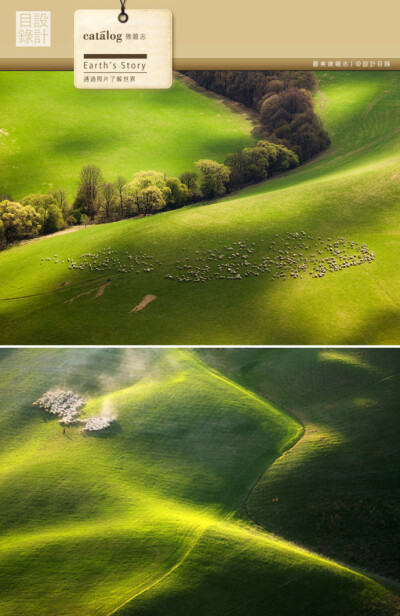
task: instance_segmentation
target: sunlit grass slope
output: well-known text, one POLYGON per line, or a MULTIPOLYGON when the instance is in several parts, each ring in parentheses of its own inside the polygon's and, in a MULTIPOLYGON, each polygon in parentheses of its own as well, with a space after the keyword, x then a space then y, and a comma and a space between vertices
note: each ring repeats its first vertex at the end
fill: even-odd
MULTIPOLYGON (((0 342, 47 343, 230 344, 397 343, 400 339, 399 307, 400 303, 399 199, 400 191, 400 75, 388 72, 330 73, 320 76, 320 91, 316 96, 317 108, 332 138, 332 147, 319 158, 298 169, 216 202, 136 220, 114 223, 42 240, 0 253, 0 342), (303 231, 323 241, 341 236, 368 246, 375 254, 374 262, 332 273, 318 279, 308 276, 273 281, 267 274, 245 277, 240 280, 214 279, 201 283, 179 283, 164 276, 180 274, 175 265, 196 264, 200 255, 208 264, 207 255, 243 240, 253 251, 252 258, 256 263, 268 256, 270 243, 290 232, 303 231), (142 252, 153 257, 154 271, 148 272, 142 267, 130 274, 112 273, 112 282, 97 299, 96 290, 111 274, 69 271, 64 259, 77 258, 84 252, 96 252, 108 247, 119 251, 120 256, 142 252), (148 294, 156 298, 143 310, 130 313, 148 294), (59 263, 40 261, 58 254, 59 263)), ((206 105, 218 104, 206 98, 206 105)))
POLYGON ((400 426, 398 411, 400 395, 400 354, 397 350, 327 349, 306 350, 224 351, 206 351, 207 360, 243 385, 263 395, 301 420, 306 431, 301 440, 270 467, 252 493, 244 510, 254 520, 268 530, 314 549, 328 556, 400 581, 400 570, 398 561, 400 528, 399 522, 400 494, 398 471, 400 460, 398 437, 400 426))
POLYGON ((308 615, 344 614, 396 615, 396 596, 365 574, 360 574, 236 520, 232 514, 241 507, 263 471, 301 438, 302 425, 284 411, 208 366, 189 351, 66 350, 1 350, 0 373, 0 520, 1 524, 0 555, 0 614, 7 616, 29 613, 36 616, 117 615, 217 615, 229 613, 263 615, 272 604, 281 616, 292 614, 295 606, 306 605, 308 615), (86 399, 85 415, 113 410, 118 420, 108 431, 87 437, 76 428, 68 428, 65 435, 57 421, 31 403, 46 390, 57 387, 70 387, 86 399))
POLYGON ((113 181, 119 174, 129 178, 138 171, 151 169, 176 176, 187 170, 195 171, 194 162, 200 158, 211 158, 223 161, 227 153, 252 143, 251 125, 244 115, 232 112, 216 98, 208 98, 188 88, 183 81, 175 81, 172 89, 167 91, 88 91, 74 89, 72 72, 3 72, 0 76, 0 192, 10 192, 15 200, 34 192, 46 192, 59 187, 66 189, 71 200, 75 197, 78 178, 82 167, 88 164, 94 164, 100 167, 108 181, 113 181))

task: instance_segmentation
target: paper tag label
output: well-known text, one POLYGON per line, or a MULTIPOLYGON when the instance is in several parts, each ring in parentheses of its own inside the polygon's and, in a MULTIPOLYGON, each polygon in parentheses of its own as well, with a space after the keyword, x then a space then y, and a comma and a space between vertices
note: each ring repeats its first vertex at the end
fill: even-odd
POLYGON ((77 88, 86 89, 166 89, 172 86, 172 13, 165 9, 159 10, 145 9, 143 10, 126 10, 127 20, 125 24, 119 21, 120 10, 79 10, 75 12, 74 81, 77 88))

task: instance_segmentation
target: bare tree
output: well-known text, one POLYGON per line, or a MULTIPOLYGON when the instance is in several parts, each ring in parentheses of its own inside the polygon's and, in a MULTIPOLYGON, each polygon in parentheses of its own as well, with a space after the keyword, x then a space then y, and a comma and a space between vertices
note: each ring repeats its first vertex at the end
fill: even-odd
POLYGON ((105 212, 107 218, 110 219, 113 211, 113 207, 115 203, 116 195, 116 187, 114 183, 103 183, 101 192, 102 196, 102 204, 104 208, 105 212))
POLYGON ((118 194, 119 199, 120 213, 121 218, 125 217, 124 216, 124 209, 125 193, 125 189, 127 182, 127 180, 122 176, 118 176, 115 183, 116 190, 118 194))
POLYGON ((82 212, 88 215, 92 219, 95 217, 99 203, 99 194, 103 181, 101 170, 97 167, 93 165, 87 165, 81 171, 78 189, 78 196, 82 202, 82 212))

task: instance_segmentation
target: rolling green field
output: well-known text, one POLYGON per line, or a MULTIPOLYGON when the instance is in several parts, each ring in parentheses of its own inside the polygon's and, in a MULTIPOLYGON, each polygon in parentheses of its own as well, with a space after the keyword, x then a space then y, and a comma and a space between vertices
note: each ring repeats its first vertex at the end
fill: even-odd
MULTIPOLYGON (((398 446, 392 448, 398 431, 399 359, 398 351, 305 350, 209 351, 106 349, 0 350, 0 522, 2 530, 0 542, 0 611, 2 615, 69 616, 84 615, 111 616, 227 615, 304 614, 311 616, 395 616, 399 609, 397 569, 389 579, 381 577, 398 540, 394 521, 398 507, 392 485, 399 460, 398 446), (360 501, 380 491, 381 501, 392 505, 393 519, 387 507, 368 524, 381 546, 374 562, 366 552, 341 562, 325 558, 328 544, 333 552, 358 540, 346 537, 348 520, 328 536, 324 531, 324 510, 315 516, 321 523, 321 547, 311 552, 304 535, 307 523, 306 499, 315 498, 315 490, 326 491, 326 504, 332 500, 334 483, 341 499, 352 498, 356 482, 360 501), (85 434, 76 427, 68 427, 65 434, 55 418, 31 404, 49 388, 70 388, 85 399, 87 416, 111 409, 118 419, 106 432, 85 434), (325 446, 313 447, 309 433, 318 430, 325 446), (354 457, 342 455, 350 438, 354 457), (263 394, 268 392, 282 404, 272 402, 263 394), (282 391, 282 377, 288 386, 282 391)), ((357 510, 352 513, 351 528, 363 525, 363 515, 357 510)))
POLYGON ((244 517, 249 517, 268 531, 275 532, 289 540, 298 541, 329 557, 368 569, 378 574, 400 579, 400 568, 398 559, 399 545, 396 539, 388 542, 385 537, 388 530, 393 538, 400 536, 399 512, 400 508, 400 488, 398 472, 398 437, 399 425, 396 418, 400 387, 400 356, 398 351, 354 349, 309 349, 230 350, 199 351, 208 364, 221 370, 241 385, 261 395, 299 419, 305 427, 305 433, 298 443, 268 469, 251 494, 243 510, 244 517))
POLYGON ((242 114, 232 112, 216 97, 206 97, 188 88, 182 79, 174 81, 173 89, 166 91, 79 91, 73 87, 73 74, 69 72, 3 72, 0 76, 1 119, 0 124, 0 192, 11 194, 15 201, 35 192, 48 192, 60 187, 66 190, 71 201, 75 198, 80 171, 86 164, 93 164, 100 167, 107 181, 114 181, 119 174, 131 180, 134 173, 149 169, 177 176, 186 170, 195 171, 194 162, 201 158, 210 158, 222 161, 229 152, 253 143, 251 122, 242 114))
MULTIPOLYGON (((400 341, 400 253, 399 246, 400 144, 400 76, 395 72, 332 72, 318 75, 320 91, 316 94, 316 107, 332 139, 332 146, 321 156, 297 169, 219 200, 145 218, 102 225, 12 248, 0 254, 0 339, 1 343, 156 344, 394 344, 400 341), (347 267, 316 279, 308 270, 302 277, 281 279, 255 269, 267 258, 279 258, 278 248, 292 253, 287 233, 303 233, 309 244, 307 254, 315 254, 340 238, 363 245, 376 255, 374 260, 356 267, 347 267), (236 251, 241 241, 253 272, 247 275, 241 267, 241 279, 217 278, 219 258, 229 265, 228 257, 236 251), (108 250, 115 251, 122 266, 102 270, 68 269, 72 259, 79 265, 83 253, 106 255, 108 250), (181 281, 187 266, 202 268, 204 282, 181 281), (133 269, 128 269, 129 258, 138 258, 133 269)), ((164 102, 168 93, 151 94, 164 102)), ((217 105, 214 100, 205 99, 207 105, 217 105)), ((54 77, 46 74, 50 88, 54 77)))

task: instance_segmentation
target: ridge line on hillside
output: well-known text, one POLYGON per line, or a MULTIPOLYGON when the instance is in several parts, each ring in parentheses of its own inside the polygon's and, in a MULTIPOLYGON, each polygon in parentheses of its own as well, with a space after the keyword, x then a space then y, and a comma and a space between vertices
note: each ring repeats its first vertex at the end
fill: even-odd
MULTIPOLYGON (((375 582, 381 584, 389 590, 395 588, 400 590, 400 581, 386 576, 375 573, 364 567, 360 566, 356 566, 340 560, 331 558, 323 554, 315 553, 313 549, 303 545, 295 543, 301 548, 314 553, 319 557, 326 560, 375 582)), ((255 520, 250 513, 247 506, 250 497, 265 474, 274 465, 286 454, 292 452, 294 448, 301 444, 306 433, 306 427, 303 435, 290 447, 286 450, 270 465, 266 468, 264 472, 253 486, 247 497, 243 508, 245 513, 249 519, 256 527, 260 533, 269 532, 255 520)), ((400 371, 383 377, 351 392, 321 407, 322 409, 327 407, 330 404, 335 404, 351 396, 353 396, 382 382, 384 382, 400 376, 400 371)), ((285 542, 291 543, 291 541, 278 535, 285 542)), ((303 422, 298 416, 294 415, 303 426, 303 422)))
POLYGON ((289 411, 282 407, 275 406, 274 402, 252 390, 246 386, 246 387, 222 373, 215 368, 208 365, 206 362, 196 355, 196 360, 203 365, 204 369, 227 384, 237 389, 243 393, 270 407, 275 411, 287 416, 304 427, 302 421, 289 411))
MULTIPOLYGON (((380 383, 393 378, 400 376, 400 372, 390 375, 386 376, 372 382, 362 387, 357 389, 331 401, 329 405, 334 404, 351 396, 355 395, 380 383)), ((320 408, 326 408, 328 405, 326 404, 320 408)))
POLYGON ((117 613, 124 607, 130 603, 136 598, 149 590, 154 587, 168 577, 182 565, 189 556, 201 539, 209 527, 207 525, 198 535, 192 544, 189 548, 183 555, 178 562, 174 565, 164 574, 152 582, 147 586, 130 597, 125 601, 111 611, 104 616, 112 616, 117 613))
MULTIPOLYGON (((306 551, 318 558, 342 568, 355 574, 363 577, 383 586, 388 590, 393 590, 393 587, 400 590, 400 582, 396 579, 387 577, 371 571, 366 568, 353 565, 345 561, 339 560, 314 551, 312 547, 298 543, 279 535, 272 534, 289 545, 293 544, 298 548, 306 551)), ((254 490, 262 479, 265 473, 285 455, 292 452, 295 448, 303 442, 304 433, 293 445, 286 450, 271 464, 266 468, 264 472, 253 486, 249 493, 243 508, 246 515, 251 523, 255 525, 257 532, 264 534, 271 534, 253 518, 247 506, 249 500, 254 490)), ((287 582, 290 583, 292 579, 287 582)), ((226 616, 224 613, 222 616, 226 616)))
MULTIPOLYGON (((242 507, 249 520, 255 525, 256 531, 263 534, 268 532, 254 520, 249 511, 247 506, 252 494, 263 477, 270 467, 277 463, 283 456, 290 452, 297 446, 301 444, 306 433, 306 427, 302 419, 295 413, 280 404, 279 408, 282 407, 284 413, 293 418, 302 426, 303 432, 295 442, 286 449, 270 464, 266 468, 250 488, 242 507)), ((346 562, 330 558, 322 554, 316 553, 313 549, 306 546, 295 544, 299 548, 310 552, 319 558, 326 560, 384 586, 389 590, 394 586, 400 590, 400 581, 372 572, 365 568, 350 565, 346 562)), ((339 402, 348 397, 356 394, 380 383, 400 376, 400 371, 383 377, 334 400, 333 403, 339 402)), ((219 371, 205 363, 201 358, 198 359, 212 372, 220 373, 219 371)), ((244 390, 263 400, 264 397, 257 394, 250 389, 243 387, 244 390)), ((291 544, 292 542, 278 535, 277 537, 286 543, 291 544)), ((265 402, 268 404, 269 398, 265 398, 265 402)), ((225 616, 232 612, 227 612, 221 616, 225 616)), ((238 383, 238 388, 243 388, 238 383)), ((273 398, 271 403, 275 405, 273 398)), ((321 408, 326 408, 326 404, 321 408)), ((225 377, 229 380, 232 379, 225 377)))
MULTIPOLYGON (((241 385, 232 379, 224 375, 214 368, 210 366, 200 358, 197 358, 204 366, 213 375, 250 396, 273 408, 277 412, 287 416, 300 425, 302 429, 295 441, 290 444, 276 459, 265 468, 259 476, 252 484, 249 489, 242 506, 248 515, 247 508, 247 503, 254 489, 270 466, 280 459, 284 454, 292 449, 295 445, 301 441, 306 432, 306 428, 302 420, 283 407, 281 408, 276 407, 274 402, 271 402, 266 398, 260 395, 248 388, 241 385)), ((248 517, 255 523, 249 514, 248 517)))
POLYGON ((396 307, 400 307, 400 302, 396 301, 396 300, 389 292, 367 269, 362 267, 361 270, 362 271, 370 276, 375 283, 382 291, 391 301, 396 307))
MULTIPOLYGON (((272 408, 275 412, 290 416, 292 420, 299 424, 303 429, 294 443, 281 454, 282 455, 298 442, 304 433, 304 428, 301 422, 298 421, 287 413, 278 409, 261 396, 242 386, 237 383, 210 366, 199 357, 185 352, 184 355, 189 357, 191 361, 201 365, 201 368, 207 372, 212 376, 222 381, 229 386, 239 390, 243 394, 248 396, 272 408)), ((136 593, 112 611, 108 612, 105 616, 112 616, 118 613, 120 609, 132 602, 137 597, 143 594, 161 582, 168 577, 180 567, 184 563, 195 548, 203 536, 210 526, 208 526, 202 530, 188 550, 184 554, 181 558, 170 570, 147 586, 147 587, 136 593)), ((250 488, 250 492, 259 480, 257 478, 250 488)), ((274 462, 281 457, 279 455, 274 462)), ((229 514, 223 517, 227 519, 229 514)), ((271 465, 269 464, 267 468, 271 465)))

